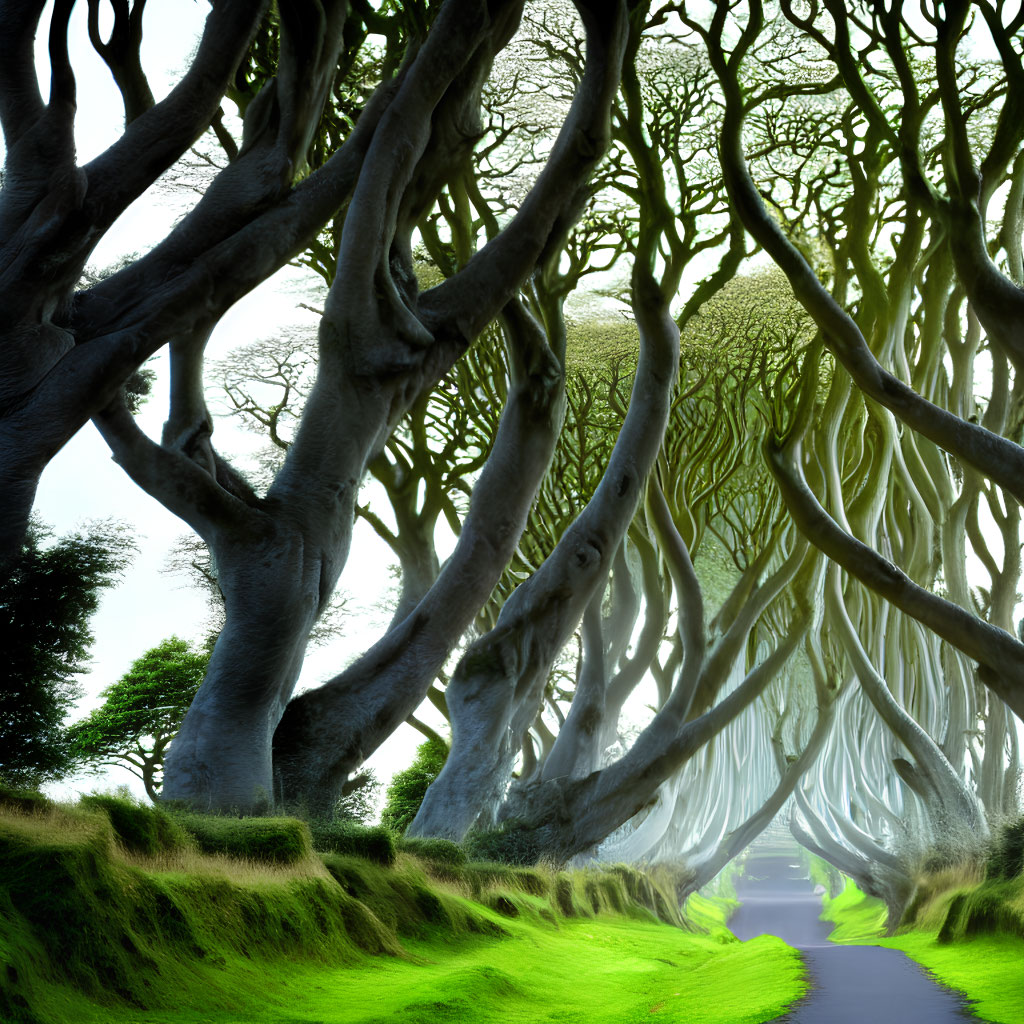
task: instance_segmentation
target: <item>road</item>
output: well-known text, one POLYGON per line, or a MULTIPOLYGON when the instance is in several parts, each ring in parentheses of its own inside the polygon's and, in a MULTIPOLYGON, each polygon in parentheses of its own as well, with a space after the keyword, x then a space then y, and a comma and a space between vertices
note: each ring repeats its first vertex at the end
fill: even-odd
POLYGON ((822 902, 794 855, 767 853, 750 857, 745 875, 737 882, 737 894, 742 903, 730 922, 730 928, 742 941, 763 934, 773 934, 802 951, 812 986, 806 998, 773 1024, 958 1024, 980 1020, 967 1011, 962 995, 940 986, 918 965, 900 951, 874 946, 851 946, 828 943, 831 925, 818 919, 822 902))

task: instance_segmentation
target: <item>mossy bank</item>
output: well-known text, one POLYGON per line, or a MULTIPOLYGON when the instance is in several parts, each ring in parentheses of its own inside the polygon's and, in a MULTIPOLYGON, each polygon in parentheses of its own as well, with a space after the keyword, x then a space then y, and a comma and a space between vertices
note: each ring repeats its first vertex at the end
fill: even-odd
POLYGON ((804 991, 797 954, 772 938, 741 945, 725 930, 721 908, 700 901, 686 917, 678 910, 672 873, 646 874, 621 866, 570 872, 470 862, 452 843, 397 844, 387 831, 336 826, 313 828, 291 819, 214 819, 172 815, 103 798, 74 808, 38 803, 0 806, 0 1019, 7 1024, 169 1024, 188 1021, 348 1024, 376 1022, 579 1021, 622 1024, 660 1013, 708 1024, 758 1024, 777 1015, 804 991))

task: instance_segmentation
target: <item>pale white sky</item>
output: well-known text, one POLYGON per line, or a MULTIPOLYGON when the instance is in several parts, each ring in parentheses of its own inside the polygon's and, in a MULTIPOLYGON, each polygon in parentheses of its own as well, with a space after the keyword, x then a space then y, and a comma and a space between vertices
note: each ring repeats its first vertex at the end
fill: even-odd
MULTIPOLYGON (((173 633, 194 641, 202 637, 207 613, 206 597, 181 579, 163 572, 171 545, 188 528, 137 487, 110 459, 109 451, 90 424, 59 453, 43 474, 35 510, 62 534, 88 520, 114 516, 128 522, 139 538, 140 551, 119 586, 105 593, 91 625, 96 638, 88 674, 82 677, 85 694, 72 718, 77 718, 99 703, 98 692, 121 676, 138 656, 173 633)), ((309 653, 298 688, 308 688, 338 672, 382 631, 390 616, 379 606, 388 585, 387 565, 395 559, 367 526, 358 523, 353 560, 342 579, 358 579, 359 593, 348 598, 355 622, 334 642, 309 653)), ((88 43, 85 4, 75 7, 70 38, 70 50, 78 81, 77 145, 80 164, 89 161, 118 137, 123 125, 123 106, 107 71, 88 43)), ((151 0, 146 9, 143 60, 157 100, 173 85, 198 40, 208 5, 177 0, 151 0)), ((211 340, 209 354, 215 359, 238 345, 273 333, 274 326, 297 321, 316 326, 309 314, 296 308, 297 292, 310 273, 288 267, 230 310, 211 340)), ((158 241, 196 197, 186 192, 171 194, 153 189, 130 208, 98 246, 89 264, 100 269, 127 252, 144 251, 158 241)), ((404 726, 370 763, 384 780, 409 761, 420 734, 404 726)), ((167 361, 163 353, 149 365, 159 374, 153 393, 139 417, 148 434, 157 438, 166 413, 167 361)), ((100 777, 78 776, 50 788, 55 796, 128 783, 141 796, 143 788, 128 772, 115 769, 100 777)), ((215 432, 219 449, 227 456, 252 450, 258 439, 221 419, 215 432)), ((44 99, 47 94, 46 34, 51 7, 47 7, 37 42, 44 99)))

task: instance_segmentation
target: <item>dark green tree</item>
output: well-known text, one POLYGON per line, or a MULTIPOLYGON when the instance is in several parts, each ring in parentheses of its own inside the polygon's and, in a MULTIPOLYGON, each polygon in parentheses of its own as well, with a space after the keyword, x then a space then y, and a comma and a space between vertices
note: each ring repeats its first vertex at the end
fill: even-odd
POLYGON ((101 590, 113 585, 130 560, 135 545, 121 523, 104 520, 52 541, 50 529, 35 521, 0 582, 0 643, 4 664, 0 679, 0 777, 9 785, 32 786, 64 776, 73 766, 64 720, 81 691, 76 678, 83 670, 94 638, 88 623, 98 606, 101 590))
POLYGON ((151 801, 158 801, 164 755, 203 680, 210 654, 208 650, 198 650, 176 636, 171 636, 133 662, 128 672, 102 692, 104 703, 68 729, 71 755, 76 762, 85 764, 96 770, 106 766, 124 767, 141 780, 151 801))

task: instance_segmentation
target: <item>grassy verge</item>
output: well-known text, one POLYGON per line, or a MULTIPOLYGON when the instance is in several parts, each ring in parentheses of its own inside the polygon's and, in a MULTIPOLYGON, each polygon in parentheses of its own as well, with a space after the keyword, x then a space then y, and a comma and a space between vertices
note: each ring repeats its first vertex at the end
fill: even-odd
MULTIPOLYGON (((697 902, 681 917, 670 875, 647 875, 622 866, 568 873, 491 864, 464 864, 444 848, 381 854, 314 853, 308 835, 295 822, 238 824, 244 835, 236 842, 229 823, 151 822, 143 815, 120 822, 100 807, 0 808, 0 1020, 12 1024, 350 1024, 551 1021, 626 1024, 656 1015, 711 1024, 755 1024, 773 1018, 802 993, 801 964, 795 953, 773 938, 738 944, 724 928, 724 910, 712 901, 697 902), (254 856, 224 853, 242 843, 254 856)), ((332 837, 333 850, 342 849, 351 837, 332 837)))
POLYGON ((879 945, 899 949, 931 971, 941 981, 965 994, 979 1018, 999 1024, 1020 1024, 1024 1019, 1024 877, 997 883, 952 877, 931 879, 911 910, 910 923, 892 937, 884 937, 885 909, 881 901, 866 896, 851 883, 834 899, 825 898, 823 918, 836 924, 831 940, 842 943, 879 945))

